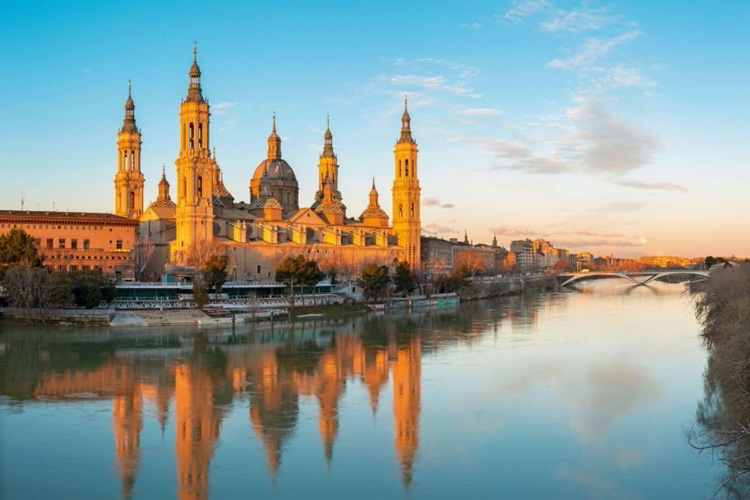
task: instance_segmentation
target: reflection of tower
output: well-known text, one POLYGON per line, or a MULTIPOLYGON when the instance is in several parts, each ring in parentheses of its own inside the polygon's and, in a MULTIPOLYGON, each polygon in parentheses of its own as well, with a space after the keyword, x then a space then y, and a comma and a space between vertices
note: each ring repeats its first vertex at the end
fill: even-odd
POLYGON ((178 467, 179 499, 202 499, 207 497, 209 467, 214 448, 214 444, 219 434, 220 420, 213 407, 213 389, 211 380, 208 375, 189 365, 182 364, 177 366, 175 370, 176 426, 176 455, 178 467))
POLYGON ((393 426, 395 437, 395 447, 400 459, 404 484, 408 486, 412 479, 412 469, 418 448, 419 442, 420 389, 421 355, 421 344, 419 336, 415 335, 406 346, 397 346, 394 360, 392 362, 392 390, 393 426))
POLYGON ((281 461, 281 454, 284 442, 291 434, 296 424, 298 413, 298 395, 288 383, 283 383, 275 352, 271 351, 264 354, 261 360, 259 369, 255 370, 255 390, 251 393, 250 408, 250 417, 253 429, 266 448, 268 468, 272 478, 276 477, 281 461))
POLYGON ((377 411, 380 389, 388 381, 388 355, 386 350, 382 349, 378 349, 374 351, 364 350, 364 368, 362 376, 363 381, 368 389, 373 416, 377 411))
POLYGON ((130 384, 123 393, 115 395, 113 401, 113 422, 114 430, 117 468, 123 483, 123 498, 132 498, 132 493, 139 465, 140 437, 140 432, 142 428, 142 397, 139 389, 130 384))
POLYGON ((325 455, 329 468, 332 460, 334 442, 337 435, 339 425, 338 416, 338 401, 345 389, 344 378, 339 362, 342 353, 328 351, 323 355, 322 364, 322 379, 317 394, 320 406, 319 425, 320 435, 324 445, 325 455))

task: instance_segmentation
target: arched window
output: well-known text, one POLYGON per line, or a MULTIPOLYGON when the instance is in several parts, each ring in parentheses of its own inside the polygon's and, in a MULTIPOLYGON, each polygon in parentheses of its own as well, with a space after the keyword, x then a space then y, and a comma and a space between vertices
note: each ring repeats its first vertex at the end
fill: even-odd
POLYGON ((403 217, 403 205, 401 204, 399 204, 399 216, 402 217, 403 217))
POLYGON ((202 177, 200 176, 198 176, 197 181, 197 196, 198 198, 202 197, 202 177))
POLYGON ((190 149, 194 149, 194 125, 190 122, 188 129, 188 135, 189 147, 190 149))
POLYGON ((409 175, 408 159, 406 160, 405 161, 404 176, 408 177, 409 175))
POLYGON ((182 182, 182 188, 181 192, 178 197, 180 198, 186 196, 187 190, 187 182, 186 177, 183 177, 182 182))
POLYGON ((124 151, 124 169, 127 170, 129 169, 129 163, 128 152, 126 151, 124 151))
POLYGON ((414 203, 412 203, 410 209, 410 217, 414 217, 414 203))
POLYGON ((202 124, 201 122, 198 126, 198 143, 199 149, 202 148, 203 142, 203 135, 202 124))
POLYGON ((130 209, 134 209, 135 205, 135 192, 131 191, 129 197, 129 204, 128 208, 130 209))

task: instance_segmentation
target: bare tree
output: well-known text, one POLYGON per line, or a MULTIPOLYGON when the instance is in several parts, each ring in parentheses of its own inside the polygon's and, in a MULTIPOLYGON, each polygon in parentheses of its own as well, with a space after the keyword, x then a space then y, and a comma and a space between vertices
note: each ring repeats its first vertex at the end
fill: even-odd
POLYGON ((222 247, 216 241, 203 239, 197 239, 188 247, 179 253, 177 257, 178 264, 193 267, 199 270, 205 269, 206 263, 213 257, 220 255, 224 252, 222 247))
POLYGON ((153 243, 147 238, 141 237, 133 248, 133 260, 134 272, 136 281, 143 281, 146 269, 147 269, 153 255, 155 247, 153 243))
POLYGON ((32 322, 32 311, 36 309, 39 318, 43 320, 43 314, 45 310, 67 305, 70 300, 70 290, 64 286, 60 274, 47 272, 43 268, 27 267, 13 267, 8 270, 5 277, 5 284, 11 305, 25 310, 27 322, 32 322))

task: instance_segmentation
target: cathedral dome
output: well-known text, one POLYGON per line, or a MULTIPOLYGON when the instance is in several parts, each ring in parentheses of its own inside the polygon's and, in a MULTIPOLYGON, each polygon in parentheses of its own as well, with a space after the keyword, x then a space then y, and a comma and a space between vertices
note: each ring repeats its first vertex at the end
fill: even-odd
POLYGON ((265 159, 257 166, 252 178, 254 180, 260 181, 263 177, 266 170, 269 180, 281 180, 296 181, 296 177, 292 168, 284 159, 265 159))

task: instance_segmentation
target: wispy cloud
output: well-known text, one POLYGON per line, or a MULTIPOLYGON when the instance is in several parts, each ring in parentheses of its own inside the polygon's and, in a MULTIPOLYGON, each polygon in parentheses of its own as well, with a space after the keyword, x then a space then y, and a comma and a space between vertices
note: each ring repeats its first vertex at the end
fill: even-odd
POLYGON ((665 182, 651 182, 639 180, 632 180, 624 179, 622 180, 615 181, 616 184, 625 187, 649 190, 660 190, 669 191, 688 192, 688 189, 681 185, 675 183, 665 182))
POLYGON ((488 228, 492 234, 496 236, 500 236, 521 237, 525 238, 530 237, 534 237, 540 234, 539 232, 531 229, 505 226, 497 226, 493 227, 488 228))
POLYGON ((492 108, 467 108, 460 111, 460 114, 470 116, 499 116, 502 112, 499 110, 492 108))
POLYGON ((594 65, 597 61, 616 47, 621 44, 638 38, 642 33, 637 30, 633 30, 614 37, 606 38, 587 38, 575 53, 566 58, 553 59, 547 63, 547 67, 559 69, 570 70, 594 65))
POLYGON ((212 111, 215 116, 221 116, 225 115, 233 108, 239 103, 236 102, 220 102, 212 105, 212 111))
POLYGON ((604 110, 597 99, 583 99, 578 107, 568 110, 568 116, 575 125, 576 130, 567 146, 579 159, 583 171, 594 173, 624 173, 641 167, 649 163, 656 151, 662 148, 662 143, 658 138, 629 124, 604 110))
POLYGON ((426 197, 421 200, 421 204, 425 207, 431 207, 433 206, 446 209, 454 208, 454 203, 443 202, 437 198, 431 197, 426 197))
POLYGON ((504 14, 503 18, 511 21, 522 22, 528 18, 549 10, 554 6, 549 0, 514 0, 509 10, 504 14))
POLYGON ((436 223, 429 223, 423 226, 422 233, 427 235, 450 234, 456 234, 460 232, 457 229, 444 225, 436 223))
POLYGON ((551 32, 558 31, 579 32, 584 31, 599 30, 606 26, 611 24, 617 20, 617 16, 612 15, 607 8, 602 7, 598 8, 589 8, 584 7, 567 11, 560 9, 556 9, 553 15, 549 18, 541 22, 541 28, 545 31, 551 32))

